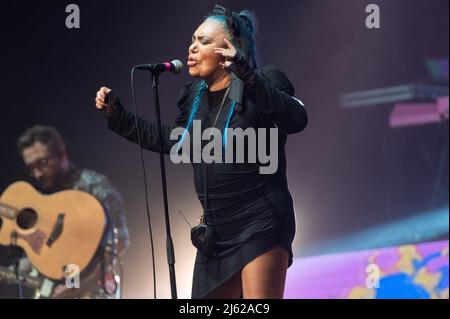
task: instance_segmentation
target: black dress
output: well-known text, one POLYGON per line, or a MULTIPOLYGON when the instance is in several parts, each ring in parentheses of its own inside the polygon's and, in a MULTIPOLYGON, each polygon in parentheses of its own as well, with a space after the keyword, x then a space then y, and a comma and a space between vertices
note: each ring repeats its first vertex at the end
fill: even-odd
MULTIPOLYGON (((249 153, 245 153, 244 163, 215 163, 207 164, 208 208, 205 222, 212 227, 216 240, 216 250, 212 256, 197 252, 194 270, 192 290, 192 298, 202 298, 226 281, 256 257, 268 251, 276 245, 283 247, 289 253, 289 267, 293 258, 291 245, 295 234, 295 217, 292 198, 288 189, 286 173, 286 162, 284 148, 288 134, 302 131, 307 125, 307 115, 302 103, 294 97, 294 89, 284 73, 272 66, 267 66, 254 70, 250 80, 243 81, 233 74, 229 92, 220 113, 218 112, 225 90, 210 93, 202 80, 195 80, 187 84, 178 98, 179 115, 173 125, 163 125, 164 151, 167 155, 177 141, 171 141, 169 137, 172 129, 176 127, 188 127, 188 131, 192 133, 192 120, 197 119, 201 120, 202 130, 212 125, 218 113, 216 127, 223 132, 226 128, 262 128, 271 129, 278 128, 277 144, 278 166, 274 174, 260 174, 260 167, 269 165, 256 158, 256 162, 249 161, 249 153), (198 99, 197 110, 192 107, 198 99)), ((108 127, 133 142, 137 141, 134 115, 123 108, 117 98, 113 95, 113 103, 118 106, 116 115, 109 120, 108 127)), ((141 138, 144 148, 155 151, 160 150, 156 126, 153 122, 139 119, 142 134, 141 138)), ((199 199, 203 205, 204 192, 202 163, 193 163, 195 188, 199 199)), ((267 131, 264 142, 268 154, 271 142, 267 131)), ((256 141, 265 136, 257 130, 256 141)), ((249 143, 246 139, 245 151, 249 143)))

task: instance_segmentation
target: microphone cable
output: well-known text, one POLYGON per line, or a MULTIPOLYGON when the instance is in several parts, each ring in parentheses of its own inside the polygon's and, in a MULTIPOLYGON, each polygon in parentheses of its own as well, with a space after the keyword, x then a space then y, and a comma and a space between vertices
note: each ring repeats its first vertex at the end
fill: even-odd
POLYGON ((148 222, 148 226, 150 237, 151 249, 152 257, 153 279, 153 287, 154 299, 157 299, 156 290, 157 290, 156 277, 155 255, 153 235, 149 205, 148 187, 146 169, 145 164, 142 144, 141 137, 141 129, 139 124, 138 115, 138 109, 136 101, 134 82, 134 71, 137 69, 134 66, 131 71, 131 83, 132 97, 134 108, 134 118, 136 127, 139 150, 142 169, 144 182, 145 197, 147 218, 148 222))

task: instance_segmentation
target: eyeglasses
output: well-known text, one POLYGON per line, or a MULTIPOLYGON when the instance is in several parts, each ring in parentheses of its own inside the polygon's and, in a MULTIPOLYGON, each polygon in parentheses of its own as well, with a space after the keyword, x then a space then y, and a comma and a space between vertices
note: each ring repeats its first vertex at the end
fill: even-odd
POLYGON ((33 163, 29 164, 25 166, 25 171, 31 176, 35 175, 34 174, 35 169, 42 171, 46 170, 49 166, 49 164, 54 158, 54 156, 50 156, 37 160, 33 163))

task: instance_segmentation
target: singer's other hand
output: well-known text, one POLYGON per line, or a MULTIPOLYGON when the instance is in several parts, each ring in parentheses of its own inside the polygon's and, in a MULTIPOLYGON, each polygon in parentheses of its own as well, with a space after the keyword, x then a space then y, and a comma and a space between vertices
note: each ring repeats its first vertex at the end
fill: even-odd
POLYGON ((224 43, 225 41, 226 48, 214 48, 216 54, 220 55, 224 58, 224 62, 219 63, 222 68, 228 68, 231 66, 232 62, 231 62, 236 54, 237 50, 236 49, 233 45, 228 39, 224 38, 224 43))
POLYGON ((107 105, 106 98, 109 93, 112 90, 106 87, 101 87, 97 92, 96 96, 95 101, 96 108, 100 110, 101 110, 108 106, 107 105))
POLYGON ((112 120, 116 118, 120 112, 123 107, 118 97, 117 97, 112 90, 106 87, 101 87, 97 93, 95 98, 96 108, 102 112, 107 119, 112 120))

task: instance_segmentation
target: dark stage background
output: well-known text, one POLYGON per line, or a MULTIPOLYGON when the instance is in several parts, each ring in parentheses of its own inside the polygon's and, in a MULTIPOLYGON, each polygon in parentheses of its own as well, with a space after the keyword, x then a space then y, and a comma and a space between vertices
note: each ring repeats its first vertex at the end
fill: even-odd
MULTIPOLYGON (((393 129, 387 124, 392 105, 345 109, 338 106, 339 95, 344 92, 417 82, 433 83, 425 63, 426 58, 448 58, 449 4, 447 0, 388 0, 224 1, 219 4, 230 5, 234 10, 251 9, 258 15, 260 26, 258 41, 260 56, 264 64, 274 64, 286 72, 296 89, 296 95, 305 103, 309 116, 309 125, 303 133, 289 136, 287 150, 289 186, 295 202, 298 229, 293 249, 296 256, 319 253, 313 247, 375 227, 448 206, 448 156, 443 170, 438 170, 437 163, 444 146, 448 146, 448 123, 393 129), (381 9, 381 30, 370 30, 365 27, 365 8, 370 3, 377 3, 381 9)), ((25 177, 15 146, 16 138, 28 127, 35 124, 55 125, 65 137, 70 156, 76 164, 106 174, 124 194, 132 243, 125 255, 124 298, 152 298, 151 258, 141 170, 137 147, 115 135, 106 128, 104 118, 95 109, 94 100, 97 89, 107 85, 118 94, 126 106, 131 107, 129 71, 134 64, 160 62, 177 58, 185 62, 191 36, 204 15, 212 9, 216 1, 95 1, 77 0, 81 13, 81 29, 67 29, 65 25, 67 1, 7 1, 1 3, 1 84, 2 96, 0 122, 0 193, 12 182, 25 177)), ((175 165, 166 160, 179 296, 189 298, 195 251, 189 241, 189 228, 177 212, 181 210, 193 224, 201 211, 194 189, 191 167, 175 165)), ((158 154, 146 152, 146 162, 150 177, 150 209, 155 233, 159 298, 170 297, 165 252, 165 238, 158 154)), ((186 70, 180 75, 164 74, 161 78, 160 93, 163 121, 172 122, 177 113, 175 101, 181 87, 189 78, 186 70)), ((148 74, 142 73, 136 77, 137 98, 143 117, 155 118, 148 74)), ((0 287, 0 297, 16 296, 13 287, 0 287)), ((7 265, 10 261, 4 247, 0 247, 0 265, 7 265)))

